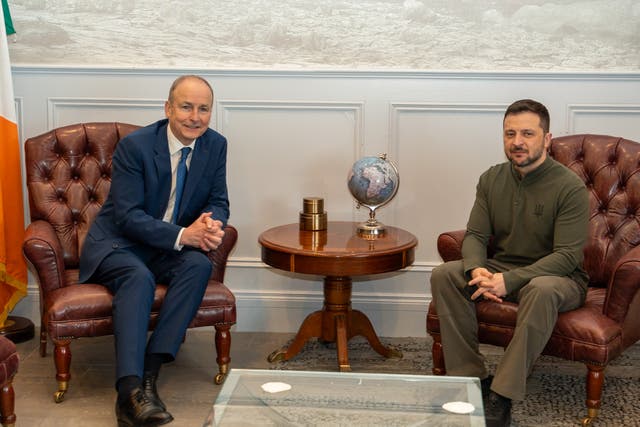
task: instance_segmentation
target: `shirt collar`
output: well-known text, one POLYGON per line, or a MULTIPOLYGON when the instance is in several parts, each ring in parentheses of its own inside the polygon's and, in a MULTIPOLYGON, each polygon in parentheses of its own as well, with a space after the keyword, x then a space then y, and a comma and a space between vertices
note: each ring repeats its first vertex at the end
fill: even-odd
POLYGON ((545 160, 535 169, 528 173, 522 178, 519 173, 511 163, 511 170, 513 175, 516 180, 524 182, 534 182, 541 176, 545 175, 548 169, 550 169, 555 162, 555 160, 547 153, 545 160))
POLYGON ((172 132, 170 126, 167 126, 167 130, 168 146, 171 157, 185 147, 189 147, 193 150, 195 146, 197 139, 192 141, 189 145, 185 145, 181 142, 175 136, 172 132))

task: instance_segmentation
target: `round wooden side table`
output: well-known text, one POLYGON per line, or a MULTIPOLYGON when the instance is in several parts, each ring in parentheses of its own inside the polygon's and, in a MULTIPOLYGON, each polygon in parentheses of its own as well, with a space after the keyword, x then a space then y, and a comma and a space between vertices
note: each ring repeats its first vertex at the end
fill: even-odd
POLYGON ((399 228, 388 226, 384 235, 373 238, 361 238, 357 232, 358 223, 330 221, 325 231, 301 231, 298 223, 283 225, 262 232, 258 240, 262 248, 262 261, 275 268, 289 272, 324 275, 324 303, 322 309, 309 314, 304 320, 291 344, 273 352, 268 357, 269 361, 289 360, 301 350, 307 340, 314 337, 326 342, 335 342, 340 371, 350 371, 347 341, 357 335, 364 336, 375 351, 385 357, 403 357, 400 352, 381 343, 368 317, 360 311, 351 309, 352 277, 396 271, 412 264, 414 260, 414 250, 419 241, 413 234, 399 228))

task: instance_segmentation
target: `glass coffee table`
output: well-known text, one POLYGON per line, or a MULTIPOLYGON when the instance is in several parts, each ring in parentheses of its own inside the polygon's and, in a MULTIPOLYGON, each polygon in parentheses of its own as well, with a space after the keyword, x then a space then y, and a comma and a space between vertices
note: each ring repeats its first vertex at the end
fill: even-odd
POLYGON ((360 373, 272 370, 232 369, 228 374, 204 427, 268 426, 485 426, 480 385, 478 378, 463 377, 360 373))

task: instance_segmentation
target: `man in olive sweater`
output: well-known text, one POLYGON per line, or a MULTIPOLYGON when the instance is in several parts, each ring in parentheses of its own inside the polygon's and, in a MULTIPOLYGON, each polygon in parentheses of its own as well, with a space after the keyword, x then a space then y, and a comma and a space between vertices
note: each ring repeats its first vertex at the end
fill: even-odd
POLYGON ((433 270, 431 277, 431 288, 439 319, 446 368, 449 375, 472 376, 481 378, 487 426, 508 426, 511 418, 511 399, 524 400, 527 377, 550 337, 559 313, 577 308, 584 303, 588 277, 582 266, 584 245, 586 241, 589 212, 588 192, 582 181, 574 172, 546 155, 551 138, 549 131, 549 114, 545 106, 533 100, 519 100, 509 106, 504 115, 503 126, 504 151, 509 161, 490 168, 480 176, 462 247, 462 260, 444 263, 433 270), (501 302, 505 300, 519 303, 518 315, 514 336, 506 349, 493 377, 488 374, 483 357, 479 350, 475 304, 481 298, 501 302), (488 259, 487 249, 490 239, 496 253, 488 259))

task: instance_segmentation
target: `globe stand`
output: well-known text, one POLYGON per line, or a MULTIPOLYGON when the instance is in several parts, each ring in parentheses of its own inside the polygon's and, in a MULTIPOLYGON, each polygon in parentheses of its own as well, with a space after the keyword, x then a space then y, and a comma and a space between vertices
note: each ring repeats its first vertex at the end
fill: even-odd
POLYGON ((385 226, 375 218, 375 209, 368 207, 370 211, 369 214, 369 219, 365 222, 359 224, 357 228, 357 232, 360 237, 367 239, 374 239, 383 236, 386 232, 385 226))

